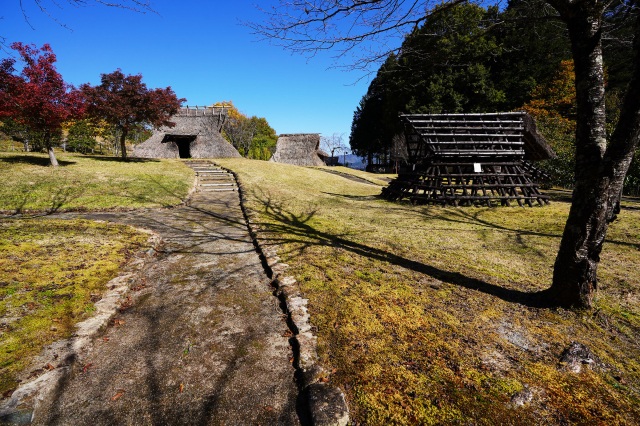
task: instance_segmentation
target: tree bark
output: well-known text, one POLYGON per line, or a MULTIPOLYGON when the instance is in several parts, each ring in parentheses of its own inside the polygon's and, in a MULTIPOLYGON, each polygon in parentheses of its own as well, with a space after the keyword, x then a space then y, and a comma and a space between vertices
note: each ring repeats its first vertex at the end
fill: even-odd
POLYGON ((615 219, 618 212, 624 179, 638 142, 638 126, 640 107, 638 84, 638 34, 636 34, 634 76, 625 96, 621 117, 608 149, 606 145, 606 127, 604 91, 604 77, 601 44, 601 11, 584 3, 574 4, 571 10, 559 10, 568 25, 575 65, 577 109, 576 150, 576 178, 571 207, 554 267, 553 282, 549 291, 555 302, 562 306, 587 308, 592 306, 594 294, 597 289, 597 269, 608 226, 615 219))
POLYGON ((128 129, 124 128, 123 127, 120 138, 121 156, 122 159, 125 160, 127 159, 126 144, 126 138, 128 133, 128 129))
POLYGON ((51 136, 49 132, 45 132, 44 136, 44 140, 45 144, 49 157, 51 166, 56 167, 60 166, 55 156, 55 154, 53 148, 51 144, 51 136))

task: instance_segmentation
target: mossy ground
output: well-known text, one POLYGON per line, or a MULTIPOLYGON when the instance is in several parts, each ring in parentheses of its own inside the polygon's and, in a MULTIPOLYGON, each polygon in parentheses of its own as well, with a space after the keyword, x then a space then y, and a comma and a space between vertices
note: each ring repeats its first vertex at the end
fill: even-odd
POLYGON ((636 271, 640 258, 640 203, 625 202, 619 219, 610 226, 599 269, 600 287, 593 311, 570 311, 542 306, 538 292, 550 287, 554 260, 570 204, 558 200, 545 208, 453 208, 390 203, 378 198, 380 187, 355 182, 317 170, 264 162, 232 159, 218 162, 236 171, 247 192, 248 207, 256 213, 264 245, 275 245, 308 299, 312 321, 317 330, 321 360, 333 372, 331 379, 346 391, 355 424, 634 424, 640 417, 640 279, 636 271), (602 360, 606 367, 578 374, 567 371, 559 362, 562 351, 574 340, 586 345, 602 360), (530 394, 523 406, 517 405, 515 396, 530 394))
POLYGON ((106 288, 105 284, 115 276, 132 255, 146 246, 149 235, 127 226, 79 220, 29 219, 3 219, 0 223, 0 395, 16 387, 16 374, 29 365, 31 358, 52 342, 72 335, 75 324, 91 315, 93 311, 93 303, 100 299, 106 288))
POLYGON ((178 160, 151 160, 131 159, 126 162, 114 157, 102 156, 89 156, 60 152, 56 154, 60 165, 56 168, 48 166, 49 160, 47 155, 39 153, 0 152, 0 181, 4 182, 0 189, 0 211, 11 213, 15 212, 114 209, 169 206, 181 203, 188 193, 194 178, 194 172, 178 160))

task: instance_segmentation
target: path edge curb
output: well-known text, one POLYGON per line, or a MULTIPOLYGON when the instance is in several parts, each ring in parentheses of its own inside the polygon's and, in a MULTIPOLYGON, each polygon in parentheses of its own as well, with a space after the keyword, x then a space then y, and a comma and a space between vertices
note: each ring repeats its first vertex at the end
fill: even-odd
POLYGON ((330 374, 318 363, 317 346, 317 338, 313 333, 307 308, 308 300, 302 297, 297 281, 294 277, 286 274, 289 265, 281 262, 274 249, 266 249, 260 244, 258 230, 254 220, 255 215, 246 208, 245 189, 237 174, 232 170, 219 166, 234 177, 238 190, 241 209, 253 244, 259 255, 265 271, 270 279, 278 297, 284 305, 295 340, 294 354, 297 359, 297 368, 300 379, 300 390, 306 397, 313 425, 320 426, 347 426, 350 420, 348 407, 345 396, 340 388, 329 383, 327 378, 330 374))
POLYGON ((30 363, 29 369, 46 360, 59 365, 19 385, 9 397, 0 399, 0 425, 8 424, 30 424, 41 400, 58 386, 63 377, 71 372, 72 366, 84 349, 88 347, 96 336, 107 328, 112 320, 117 314, 123 297, 130 292, 131 285, 142 269, 148 265, 157 255, 164 241, 157 233, 146 229, 129 225, 138 231, 148 235, 147 241, 149 249, 142 251, 125 265, 117 276, 105 283, 107 290, 100 300, 94 303, 96 310, 94 314, 75 325, 73 335, 67 338, 56 341, 46 346, 34 358, 30 363), (21 407, 26 401, 26 409, 21 407), (57 354, 57 360, 52 355, 57 354))

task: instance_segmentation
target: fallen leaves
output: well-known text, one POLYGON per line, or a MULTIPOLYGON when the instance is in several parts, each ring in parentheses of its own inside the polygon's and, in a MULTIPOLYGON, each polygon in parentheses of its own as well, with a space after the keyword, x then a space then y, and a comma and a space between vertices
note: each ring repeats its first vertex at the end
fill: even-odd
POLYGON ((111 397, 111 401, 116 401, 122 397, 125 393, 125 390, 123 389, 117 389, 115 395, 111 397))
POLYGON ((184 389, 184 384, 182 383, 180 383, 179 388, 179 393, 183 393, 184 389))
POLYGON ((133 301, 130 295, 126 297, 126 299, 121 302, 119 307, 118 309, 121 313, 127 310, 132 307, 133 303, 133 301))

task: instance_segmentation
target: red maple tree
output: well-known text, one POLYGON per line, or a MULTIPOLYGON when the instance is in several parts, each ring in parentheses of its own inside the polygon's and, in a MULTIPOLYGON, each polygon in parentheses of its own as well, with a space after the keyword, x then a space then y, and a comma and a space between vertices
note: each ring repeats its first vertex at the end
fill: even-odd
POLYGON ((65 83, 62 77, 55 68, 56 57, 49 44, 45 44, 39 49, 35 46, 17 42, 12 44, 11 48, 17 51, 25 65, 20 73, 16 74, 15 59, 11 58, 3 59, 0 63, 0 117, 10 117, 17 122, 42 135, 44 145, 48 153, 52 166, 59 166, 51 142, 52 135, 61 131, 63 124, 69 120, 81 117, 84 111, 84 105, 81 92, 75 89, 72 85, 65 83))
POLYGON ((121 157, 126 160, 127 156, 125 143, 127 135, 133 130, 145 126, 149 126, 157 128, 163 126, 173 127, 175 123, 171 122, 170 118, 177 113, 185 98, 178 99, 171 87, 163 89, 148 89, 140 74, 136 75, 125 75, 119 68, 110 74, 101 74, 101 84, 95 87, 85 84, 80 87, 86 99, 88 115, 97 120, 103 120, 117 128, 120 132, 121 157))

